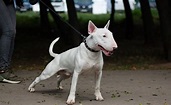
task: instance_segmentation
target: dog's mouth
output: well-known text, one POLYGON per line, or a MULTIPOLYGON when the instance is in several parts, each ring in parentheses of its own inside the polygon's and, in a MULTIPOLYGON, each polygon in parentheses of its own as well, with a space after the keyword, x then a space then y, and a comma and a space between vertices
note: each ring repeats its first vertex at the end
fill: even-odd
POLYGON ((98 45, 98 46, 106 56, 111 56, 113 54, 113 50, 111 51, 106 50, 105 48, 100 45, 98 45))

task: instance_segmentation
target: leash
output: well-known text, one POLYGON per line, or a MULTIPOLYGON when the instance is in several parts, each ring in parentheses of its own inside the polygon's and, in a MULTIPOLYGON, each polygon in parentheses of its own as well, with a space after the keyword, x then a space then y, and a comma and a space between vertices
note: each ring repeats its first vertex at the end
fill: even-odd
POLYGON ((57 11, 55 11, 51 8, 45 3, 41 0, 38 0, 45 6, 58 17, 60 20, 61 21, 66 24, 72 29, 76 32, 82 37, 83 37, 83 40, 87 39, 85 38, 87 37, 82 34, 70 24, 62 19, 56 12, 57 11))
POLYGON ((38 0, 45 6, 59 18, 60 20, 61 21, 66 24, 72 29, 76 32, 82 37, 83 37, 83 40, 87 49, 92 52, 100 52, 95 50, 94 50, 90 48, 87 44, 85 38, 86 40, 86 36, 85 36, 82 34, 70 24, 62 19, 56 12, 57 11, 55 11, 51 8, 45 3, 41 0, 38 0))

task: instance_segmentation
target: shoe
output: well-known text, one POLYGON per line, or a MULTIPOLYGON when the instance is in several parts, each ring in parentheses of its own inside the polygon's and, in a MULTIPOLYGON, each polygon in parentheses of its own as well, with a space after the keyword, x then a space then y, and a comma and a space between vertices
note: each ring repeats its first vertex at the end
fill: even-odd
POLYGON ((17 77, 15 75, 10 73, 7 71, 5 71, 1 70, 0 73, 0 82, 10 83, 13 84, 17 84, 21 82, 22 81, 19 81, 9 80, 10 77, 17 77))

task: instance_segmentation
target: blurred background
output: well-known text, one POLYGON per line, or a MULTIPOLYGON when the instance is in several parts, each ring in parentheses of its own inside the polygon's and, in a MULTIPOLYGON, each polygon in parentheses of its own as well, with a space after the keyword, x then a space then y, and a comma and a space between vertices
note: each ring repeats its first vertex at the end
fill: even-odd
POLYGON ((104 57, 105 62, 104 69, 107 70, 145 70, 150 69, 155 70, 160 69, 171 69, 171 30, 171 0, 39 0, 39 2, 34 5, 31 5, 28 0, 24 0, 24 6, 21 8, 16 7, 17 15, 17 31, 15 48, 14 53, 12 66, 14 70, 42 70, 45 66, 52 58, 49 54, 48 51, 50 43, 57 37, 60 37, 60 41, 56 43, 54 48, 54 52, 60 53, 74 47, 79 45, 83 39, 80 35, 76 30, 77 30, 85 36, 88 36, 87 27, 89 19, 93 21, 97 27, 104 27, 108 20, 110 20, 110 25, 109 30, 112 31, 115 39, 118 44, 118 48, 111 57, 104 57))

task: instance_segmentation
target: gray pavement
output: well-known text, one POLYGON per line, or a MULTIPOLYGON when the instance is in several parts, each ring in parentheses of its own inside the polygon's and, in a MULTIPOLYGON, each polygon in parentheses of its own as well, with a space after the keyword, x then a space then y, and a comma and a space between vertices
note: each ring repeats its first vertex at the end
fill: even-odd
MULTIPOLYGON (((93 73, 90 72, 79 76, 79 79, 77 87, 76 104, 74 105, 171 105, 171 71, 167 70, 138 70, 132 71, 134 70, 119 71, 103 71, 103 76, 101 84, 101 91, 103 96, 105 100, 100 102, 94 100, 94 82, 93 73)), ((25 70, 21 71, 16 71, 16 74, 20 77, 19 79, 23 81, 19 84, 12 84, 0 83, 0 105, 66 105, 65 102, 67 98, 70 88, 71 78, 64 81, 63 80, 64 90, 56 90, 56 75, 47 80, 40 82, 36 87, 36 92, 32 93, 28 93, 27 89, 29 85, 41 71, 30 71, 25 70)))

